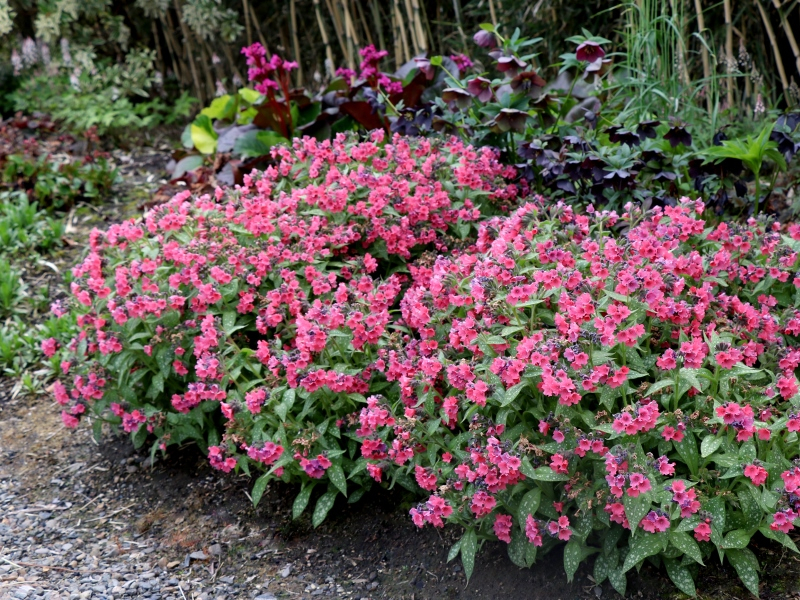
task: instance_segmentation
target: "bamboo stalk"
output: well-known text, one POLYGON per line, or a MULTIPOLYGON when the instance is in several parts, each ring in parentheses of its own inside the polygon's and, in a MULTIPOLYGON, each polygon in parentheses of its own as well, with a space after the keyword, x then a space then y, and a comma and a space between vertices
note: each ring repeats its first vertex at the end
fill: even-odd
POLYGON ((325 26, 320 7, 319 0, 313 0, 313 3, 320 32, 326 52, 326 62, 325 69, 330 77, 334 77, 335 73, 334 71, 335 65, 333 53, 331 48, 327 31, 325 26))
POLYGON ((783 63, 781 57, 774 31, 771 24, 769 17, 760 2, 756 1, 755 3, 758 8, 770 41, 781 81, 784 92, 788 98, 788 91, 789 85, 783 63))
POLYGON ((773 0, 773 4, 779 12, 781 19, 781 25, 789 43, 795 58, 796 69, 800 74, 800 49, 797 42, 792 28, 788 23, 788 15, 783 15, 781 11, 782 6, 781 5, 780 0, 773 0))
POLYGON ((192 76, 196 90, 198 94, 198 98, 203 105, 207 104, 206 97, 202 88, 200 82, 193 56, 192 45, 190 33, 186 24, 184 23, 180 9, 180 5, 178 0, 173 0, 177 16, 184 39, 185 47, 192 76))
MULTIPOLYGON (((455 14, 457 27, 465 49, 468 47, 467 43, 467 39, 464 31, 463 26, 461 14, 461 4, 460 0, 453 0, 453 6, 455 14)), ((695 0, 699 2, 701 0, 695 0)))
POLYGON ((394 3, 390 11, 392 34, 394 44, 395 64, 397 70, 403 65, 403 56, 401 35, 394 5, 394 3))
POLYGON ((426 35, 423 27, 421 18, 419 0, 411 0, 411 3, 413 12, 415 29, 416 29, 417 39, 419 46, 419 52, 427 52, 428 45, 426 35))
POLYGON ((498 25, 495 8, 493 0, 488 0, 489 7, 490 11, 490 16, 494 27, 496 30, 498 25))
MULTIPOLYGON (((354 9, 357 13, 362 25, 362 27, 366 36, 366 40, 369 45, 375 45, 371 32, 371 28, 368 23, 360 1, 355 0, 354 5, 354 9)), ((381 44, 380 49, 384 48, 381 44)))
POLYGON ((179 51, 177 49, 178 47, 173 35, 174 28, 169 11, 166 11, 167 24, 164 23, 164 17, 160 18, 162 28, 165 34, 165 38, 167 42, 167 48, 172 59, 173 69, 179 82, 190 85, 192 83, 188 79, 188 75, 185 71, 185 66, 182 61, 179 51))
POLYGON ((202 70, 206 80, 206 84, 209 94, 209 98, 214 98, 216 95, 216 87, 213 75, 212 75, 211 70, 213 63, 211 56, 212 52, 208 46, 207 42, 198 36, 196 39, 202 58, 203 62, 206 66, 206 68, 202 70))
POLYGON ((248 47, 252 45, 252 29, 250 20, 249 7, 248 0, 242 0, 245 23, 245 27, 247 43, 248 47))
POLYGON ((357 52, 358 42, 347 2, 347 0, 341 0, 341 2, 344 12, 345 37, 347 41, 348 53, 350 60, 349 68, 355 69, 355 57, 357 52))
MULTIPOLYGON (((709 92, 709 84, 711 76, 710 63, 708 50, 705 43, 701 43, 701 56, 704 79, 706 82, 706 105, 710 116, 713 109, 711 95, 709 92)), ((703 38, 705 30, 705 25, 702 4, 702 0, 694 0, 695 9, 697 17, 697 22, 698 34, 703 38)))
POLYGON ((403 48, 404 54, 402 64, 411 59, 411 53, 404 20, 399 4, 400 0, 395 0, 394 3, 395 12, 403 48))
MULTIPOLYGON (((384 37, 380 10, 378 4, 378 0, 373 0, 371 3, 371 11, 373 16, 375 31, 376 29, 379 38, 380 48, 386 48, 387 46, 384 37)), ((392 18, 391 22, 391 26, 394 27, 394 21, 392 18)))
POLYGON ((332 0, 325 0, 329 11, 333 18, 334 30, 338 40, 345 62, 349 68, 352 68, 351 56, 349 56, 345 42, 343 38, 343 31, 344 29, 342 25, 340 16, 334 2, 332 5, 332 0))
POLYGON ((294 59, 298 66, 296 70, 295 80, 297 87, 301 87, 303 80, 303 63, 300 51, 299 38, 297 26, 296 5, 296 0, 290 0, 290 28, 293 41, 294 59))
POLYGON ((159 40, 158 32, 155 19, 151 20, 151 28, 153 37, 157 52, 158 69, 164 76, 166 71, 166 65, 159 40))
MULTIPOLYGON (((733 60, 733 42, 732 19, 731 0, 724 0, 724 15, 726 28, 725 49, 726 58, 727 84, 727 98, 728 108, 732 110, 733 104, 733 82, 732 71, 734 63, 733 60)), ((756 0, 756 4, 760 3, 756 0)))
POLYGON ((421 53, 421 45, 418 38, 418 33, 415 24, 413 9, 411 2, 411 0, 405 0, 404 3, 408 20, 410 24, 409 31, 410 29, 410 39, 413 46, 414 57, 415 56, 421 53))
POLYGON ((223 51, 228 62, 228 67, 241 82, 246 82, 239 71, 230 48, 228 44, 222 44, 223 51))
POLYGON ((260 42, 265 49, 267 58, 271 58, 271 54, 269 50, 268 45, 264 36, 261 30, 260 24, 254 8, 252 4, 249 5, 251 21, 258 35, 260 42))

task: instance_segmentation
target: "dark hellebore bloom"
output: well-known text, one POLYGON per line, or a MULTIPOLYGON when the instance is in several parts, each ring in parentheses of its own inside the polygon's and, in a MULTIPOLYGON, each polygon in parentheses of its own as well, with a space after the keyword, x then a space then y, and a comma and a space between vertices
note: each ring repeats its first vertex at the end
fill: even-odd
POLYGON ((427 80, 432 80, 435 74, 435 67, 432 66, 428 57, 423 56, 414 58, 417 68, 423 73, 424 73, 427 80))
POLYGON ((605 52, 598 43, 590 41, 586 41, 577 46, 576 55, 577 60, 591 63, 603 58, 605 56, 605 52))
POLYGON ((646 120, 648 121, 643 121, 638 124, 636 129, 636 133, 639 137, 641 141, 647 138, 651 139, 655 139, 657 135, 656 128, 661 123, 657 120, 646 120))
POLYGON ((609 140, 614 143, 626 144, 630 146, 638 146, 640 142, 639 136, 617 125, 606 128, 605 132, 609 134, 609 140))
POLYGON ((501 132, 505 132, 512 130, 518 133, 524 132, 527 119, 529 116, 527 112, 515 109, 504 108, 500 110, 499 114, 495 117, 494 121, 501 132))
POLYGON ((546 81, 533 70, 520 73, 511 80, 510 86, 514 92, 528 95, 532 97, 538 96, 540 91, 545 87, 546 81))
POLYGON ((773 130, 770 136, 770 140, 774 141, 777 144, 779 152, 784 155, 786 162, 789 163, 797 152, 800 151, 800 144, 794 142, 794 141, 786 132, 773 130))
POLYGON ((468 92, 482 102, 486 102, 490 100, 493 94, 490 81, 482 77, 476 77, 468 82, 467 87, 468 92))
POLYGON ((668 132, 664 135, 664 139, 668 140, 672 148, 676 148, 678 145, 682 144, 687 147, 692 146, 692 135, 685 129, 685 125, 675 122, 670 128, 668 132))
POLYGON ((459 88, 447 88, 442 91, 442 100, 447 103, 449 107, 453 110, 455 106, 462 110, 466 109, 471 105, 472 99, 472 95, 463 89, 459 88))
POLYGON ((480 47, 490 49, 494 49, 497 45, 497 40, 495 34, 491 32, 483 30, 479 30, 479 31, 475 33, 473 37, 473 41, 480 47))
POLYGON ((414 110, 410 109, 403 109, 397 117, 392 122, 390 128, 393 133, 398 133, 404 136, 414 136, 418 135, 420 130, 415 121, 416 116, 414 110))
POLYGON ((414 118, 414 123, 421 131, 430 131, 432 127, 432 122, 436 108, 432 106, 428 105, 422 107, 416 111, 416 114, 414 118))
POLYGON ((501 55, 497 60, 497 68, 499 72, 508 73, 514 77, 518 71, 526 67, 526 63, 520 59, 513 55, 501 55))

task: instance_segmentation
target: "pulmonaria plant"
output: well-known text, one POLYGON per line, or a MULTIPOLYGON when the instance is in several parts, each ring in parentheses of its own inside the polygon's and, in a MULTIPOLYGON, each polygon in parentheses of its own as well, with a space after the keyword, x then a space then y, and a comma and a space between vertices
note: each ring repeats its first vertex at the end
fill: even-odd
MULTIPOLYGON (((193 198, 185 192, 136 219, 91 232, 89 254, 74 270, 69 305, 53 307, 59 315, 68 310, 76 314, 81 333, 62 347, 62 377, 54 386, 64 423, 71 427, 91 413, 98 436, 104 419, 131 433, 136 444, 152 443, 152 452, 192 440, 207 452, 212 466, 223 471, 256 469, 265 473, 257 481, 253 497, 257 503, 271 477, 304 483, 295 511, 302 512, 317 481, 329 484, 313 515, 315 525, 323 520, 338 492, 356 499, 378 474, 360 453, 361 434, 391 422, 371 396, 388 387, 379 348, 400 334, 391 311, 409 278, 407 264, 435 252, 457 255, 475 244, 478 218, 498 211, 515 200, 514 169, 500 164, 494 150, 473 148, 458 141, 388 139, 378 130, 363 142, 342 136, 321 143, 309 137, 273 150, 276 166, 247 176, 243 186, 193 198), (358 432, 359 412, 368 411, 358 432)), ((401 444, 386 450, 376 443, 361 450, 372 457, 414 454, 401 444)), ((44 350, 53 355, 59 346, 50 340, 44 350)))
POLYGON ((644 214, 630 206, 624 214, 591 211, 584 215, 561 203, 547 205, 541 198, 507 216, 488 219, 481 228, 475 253, 438 257, 433 264, 412 270, 414 282, 400 302, 402 321, 410 331, 394 344, 380 350, 387 379, 398 383, 399 396, 380 425, 359 432, 370 447, 392 448, 396 454, 365 455, 378 473, 402 466, 431 497, 410 511, 417 526, 459 523, 466 531, 450 555, 460 554, 469 575, 478 545, 489 538, 507 542, 512 561, 529 566, 538 555, 565 541, 565 568, 570 579, 584 558, 596 553, 593 576, 624 593, 627 570, 659 557, 675 584, 686 593, 695 594, 691 565, 704 563, 713 553, 728 560, 754 595, 758 593, 757 560, 747 546, 753 535, 765 536, 797 550, 788 534, 800 510, 800 473, 797 368, 800 363, 800 331, 798 258, 800 226, 782 232, 778 224, 707 225, 700 217, 704 203, 688 200, 644 214))

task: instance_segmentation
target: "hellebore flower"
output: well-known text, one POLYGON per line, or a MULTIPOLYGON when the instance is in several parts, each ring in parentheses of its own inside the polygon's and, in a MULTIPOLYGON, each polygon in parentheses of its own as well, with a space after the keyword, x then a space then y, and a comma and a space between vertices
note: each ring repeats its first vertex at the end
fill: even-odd
POLYGON ((518 70, 525 68, 526 63, 514 55, 504 55, 497 57, 497 68, 499 72, 508 73, 513 76, 517 73, 518 70))
POLYGON ((514 92, 528 95, 532 97, 537 96, 546 84, 545 80, 538 75, 535 71, 525 71, 515 76, 510 83, 510 87, 514 92))
POLYGON ((499 114, 495 117, 494 121, 501 132, 506 132, 512 130, 518 133, 524 132, 527 119, 529 114, 521 110, 505 108, 500 110, 499 114))
POLYGON ((446 102, 451 109, 455 106, 463 110, 468 108, 472 101, 472 97, 470 93, 460 88, 447 88, 442 91, 442 100, 446 102))
POLYGON ((640 142, 639 136, 617 125, 606 128, 605 132, 609 134, 609 140, 614 143, 626 144, 630 146, 638 146, 640 142))
POLYGON ((477 77, 467 82, 467 90, 472 96, 477 98, 480 102, 486 102, 490 100, 493 94, 490 81, 482 77, 477 77))
POLYGON ((423 56, 414 58, 417 67, 425 76, 427 80, 432 80, 435 74, 435 68, 430 62, 429 58, 423 56))
POLYGON ((605 56, 605 52, 597 42, 586 41, 577 46, 576 55, 577 60, 592 63, 599 59, 601 59, 605 56))
POLYGON ((483 48, 492 49, 497 46, 497 40, 495 34, 491 32, 484 30, 480 30, 473 35, 473 41, 479 46, 483 48))
POLYGON ((692 145, 692 136, 685 128, 684 124, 675 121, 671 126, 668 132, 664 135, 664 139, 668 140, 672 148, 675 148, 681 144, 688 147, 692 145))
POLYGON ((636 133, 642 141, 646 138, 654 139, 656 137, 657 133, 655 128, 661 123, 657 120, 647 120, 639 123, 636 128, 636 133))

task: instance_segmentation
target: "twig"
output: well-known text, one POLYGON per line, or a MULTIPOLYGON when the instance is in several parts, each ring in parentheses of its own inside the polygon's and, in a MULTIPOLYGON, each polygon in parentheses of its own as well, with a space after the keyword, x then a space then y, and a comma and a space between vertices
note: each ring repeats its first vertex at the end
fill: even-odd
POLYGON ((103 519, 107 519, 128 509, 137 503, 132 503, 127 506, 117 510, 107 515, 100 517, 86 520, 87 523, 97 521, 103 519))
POLYGON ((186 597, 184 593, 180 584, 178 586, 180 592, 183 599, 186 600, 186 597))

